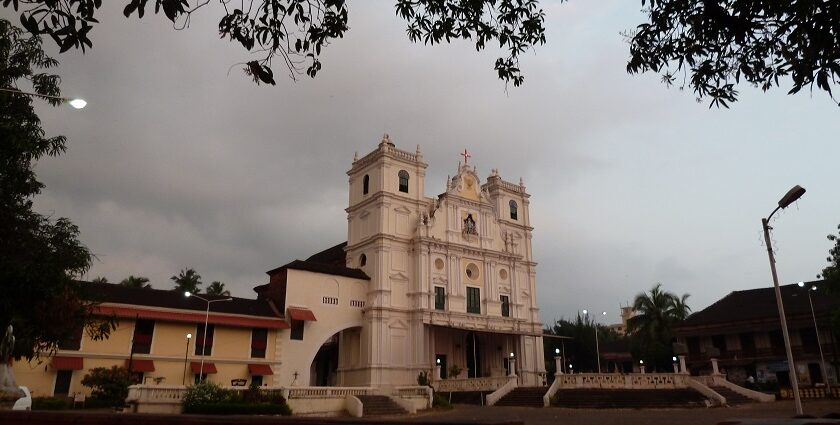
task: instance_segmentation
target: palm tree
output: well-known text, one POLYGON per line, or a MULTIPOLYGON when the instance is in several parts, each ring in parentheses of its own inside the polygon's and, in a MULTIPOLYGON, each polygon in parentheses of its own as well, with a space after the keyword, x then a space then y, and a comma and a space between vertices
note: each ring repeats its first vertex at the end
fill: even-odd
POLYGON ((145 277, 141 276, 135 276, 131 275, 121 281, 120 281, 119 285, 127 287, 134 288, 150 289, 151 285, 148 283, 149 279, 145 277))
POLYGON ((219 297, 223 296, 227 297, 230 296, 230 291, 226 290, 223 282, 218 281, 214 281, 205 289, 205 293, 210 296, 219 297))
POLYGON ((633 307, 636 315, 628 320, 628 331, 632 337, 634 354, 656 368, 665 367, 671 362, 672 350, 672 329, 673 325, 685 319, 690 311, 686 301, 689 295, 685 294, 681 297, 661 289, 661 283, 656 283, 648 293, 639 293, 634 300, 633 307))
POLYGON ((199 288, 201 285, 201 277, 192 267, 187 269, 182 269, 179 275, 170 277, 175 283, 173 290, 180 292, 200 293, 199 288))
POLYGON ((92 283, 110 283, 106 277, 102 276, 99 276, 91 280, 92 283))

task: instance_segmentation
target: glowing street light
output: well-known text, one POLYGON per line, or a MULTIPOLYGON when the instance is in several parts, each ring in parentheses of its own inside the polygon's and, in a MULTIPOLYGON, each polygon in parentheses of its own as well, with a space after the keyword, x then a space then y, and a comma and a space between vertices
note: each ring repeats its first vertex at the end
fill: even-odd
POLYGON ((14 89, 4 88, 0 88, 0 91, 13 93, 31 96, 44 98, 49 99, 56 99, 68 104, 76 109, 83 109, 87 104, 86 100, 79 98, 68 98, 57 96, 46 95, 32 92, 25 92, 20 90, 14 89))

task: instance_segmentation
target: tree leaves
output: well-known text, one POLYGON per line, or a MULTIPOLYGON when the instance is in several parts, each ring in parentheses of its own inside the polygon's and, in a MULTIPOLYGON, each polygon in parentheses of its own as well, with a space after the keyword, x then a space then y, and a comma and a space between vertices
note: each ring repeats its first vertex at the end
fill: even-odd
POLYGON ((627 65, 628 73, 653 72, 662 73, 670 82, 675 74, 681 74, 683 83, 680 87, 690 86, 699 99, 711 98, 710 106, 725 107, 737 100, 738 94, 736 87, 742 81, 766 91, 779 84, 780 76, 793 84, 788 94, 795 94, 805 87, 813 88, 814 84, 833 98, 831 86, 840 83, 840 6, 839 0, 802 0, 791 2, 771 2, 755 0, 643 0, 642 4, 651 4, 647 10, 648 21, 636 27, 634 32, 627 34, 631 57, 627 65))

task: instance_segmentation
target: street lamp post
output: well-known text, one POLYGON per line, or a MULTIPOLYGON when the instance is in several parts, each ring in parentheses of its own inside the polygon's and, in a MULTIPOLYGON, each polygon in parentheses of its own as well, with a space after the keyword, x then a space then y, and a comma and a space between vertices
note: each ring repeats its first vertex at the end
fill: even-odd
POLYGON ((803 410, 799 391, 795 365, 793 359, 787 325, 775 263, 774 255, 770 238, 770 232, 771 228, 768 223, 773 214, 780 209, 784 209, 803 195, 806 190, 797 184, 790 190, 779 200, 778 205, 767 218, 762 218, 762 224, 770 265, 775 291, 778 310, 779 312, 790 376, 795 402, 795 408, 797 415, 803 415, 803 410))
POLYGON ((187 364, 187 360, 189 348, 189 343, 192 337, 192 333, 188 333, 186 336, 186 344, 184 362, 184 367, 183 374, 182 385, 187 385, 185 384, 186 378, 187 364))
MULTIPOLYGON (((817 323, 815 313, 811 296, 811 292, 817 290, 817 285, 812 285, 807 291, 808 295, 809 303, 811 309, 813 322, 814 322, 815 330, 820 356, 821 370, 826 387, 826 393, 830 397, 832 393, 830 385, 828 378, 827 373, 822 346, 819 333, 819 329, 817 323)), ((798 285, 800 287, 804 287, 804 282, 799 282, 798 285)))
POLYGON ((211 303, 216 302, 221 302, 232 301, 234 298, 229 297, 218 299, 207 299, 200 296, 187 291, 184 292, 185 297, 194 297, 204 301, 207 303, 206 312, 202 342, 201 362, 199 374, 199 382, 202 382, 204 373, 203 365, 204 366, 207 337, 208 326, 209 316, 209 311, 211 303))
MULTIPOLYGON (((596 350, 597 362, 598 372, 600 375, 601 371, 600 356, 598 336, 598 324, 596 319, 593 319, 595 330, 595 338, 596 350)), ((588 315, 588 310, 584 309, 583 312, 584 315, 588 315)), ((601 312, 602 316, 606 316, 607 312, 601 312)))
POLYGON ((47 95, 31 92, 25 92, 20 90, 7 88, 0 88, 0 91, 5 92, 20 94, 44 98, 49 99, 55 99, 70 104, 73 108, 77 109, 81 109, 85 107, 87 103, 84 99, 78 98, 73 98, 73 99, 57 96, 47 95))

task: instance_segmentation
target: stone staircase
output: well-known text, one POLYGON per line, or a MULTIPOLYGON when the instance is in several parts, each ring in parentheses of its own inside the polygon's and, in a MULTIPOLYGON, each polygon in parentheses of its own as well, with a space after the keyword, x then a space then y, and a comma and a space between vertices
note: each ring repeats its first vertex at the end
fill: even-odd
POLYGON ((439 394, 445 399, 454 404, 460 404, 483 405, 485 404, 486 395, 492 392, 487 391, 457 391, 455 392, 436 392, 439 394))
POLYGON ((626 390, 620 389, 605 390, 599 389, 575 389, 573 390, 559 390, 552 400, 552 406, 575 408, 659 408, 682 407, 706 407, 706 398, 701 394, 691 389, 626 390))
POLYGON ((712 386, 710 388, 722 396, 726 398, 727 403, 729 406, 733 406, 756 402, 756 401, 745 396, 735 392, 726 387, 720 386, 712 386))
POLYGON ((548 390, 548 387, 517 387, 498 401, 494 406, 515 406, 538 407, 544 407, 543 397, 548 390))
POLYGON ((396 415, 407 414, 408 412, 388 397, 380 395, 358 395, 357 397, 361 402, 363 406, 363 416, 366 417, 373 416, 396 415))

